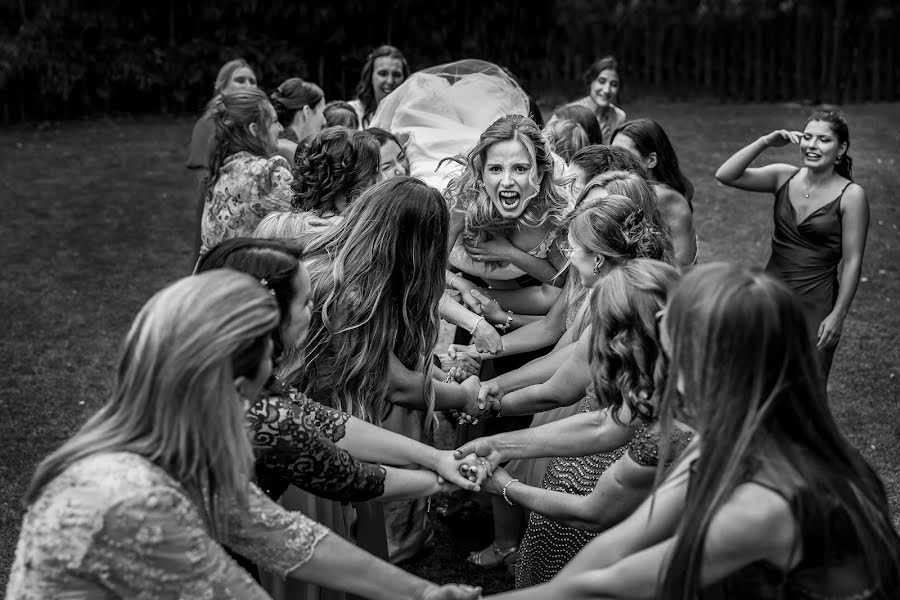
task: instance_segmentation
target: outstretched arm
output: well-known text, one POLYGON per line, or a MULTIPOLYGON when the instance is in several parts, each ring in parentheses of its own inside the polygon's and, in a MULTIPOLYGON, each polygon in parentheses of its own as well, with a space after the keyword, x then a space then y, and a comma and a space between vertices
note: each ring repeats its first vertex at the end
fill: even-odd
POLYGON ((758 168, 748 168, 754 159, 767 148, 783 146, 789 143, 799 144, 801 133, 796 131, 778 130, 758 139, 740 150, 723 163, 714 175, 718 181, 728 186, 750 191, 769 193, 774 193, 798 168, 782 163, 769 165, 758 168))

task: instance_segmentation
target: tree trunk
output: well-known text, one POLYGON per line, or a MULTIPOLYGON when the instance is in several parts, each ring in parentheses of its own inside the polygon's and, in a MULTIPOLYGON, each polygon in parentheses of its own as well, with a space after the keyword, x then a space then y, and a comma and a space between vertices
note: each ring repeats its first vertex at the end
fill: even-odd
POLYGON ((840 102, 841 94, 839 87, 839 74, 841 70, 841 64, 844 23, 846 8, 846 0, 836 0, 836 6, 833 24, 832 50, 828 84, 829 96, 836 102, 840 102))

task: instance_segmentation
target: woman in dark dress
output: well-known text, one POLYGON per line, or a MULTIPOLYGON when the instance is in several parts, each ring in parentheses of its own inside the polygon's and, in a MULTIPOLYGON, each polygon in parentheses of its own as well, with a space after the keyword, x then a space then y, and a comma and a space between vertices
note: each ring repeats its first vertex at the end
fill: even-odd
POLYGON ((550 582, 498 597, 522 600, 533 598, 660 598, 668 600, 720 599, 883 600, 900 598, 900 538, 893 527, 884 484, 842 434, 828 407, 801 300, 781 281, 761 272, 719 262, 692 268, 671 294, 664 310, 659 313, 660 345, 668 358, 669 374, 661 406, 662 432, 670 432, 677 419, 693 426, 698 436, 656 491, 625 521, 594 539, 550 582))
POLYGON ((845 319, 858 286, 869 221, 869 208, 864 188, 852 182, 852 161, 849 155, 849 129, 841 114, 821 110, 810 116, 803 132, 778 130, 758 139, 729 158, 717 171, 716 178, 721 183, 744 190, 775 194, 774 217, 775 222, 771 255, 766 271, 780 278, 802 297, 810 329, 815 336, 822 370, 826 380, 845 319), (754 168, 748 167, 766 148, 783 146, 788 143, 799 143, 803 160, 803 168, 780 163, 754 168), (843 258, 843 270, 838 280, 838 265, 843 258))

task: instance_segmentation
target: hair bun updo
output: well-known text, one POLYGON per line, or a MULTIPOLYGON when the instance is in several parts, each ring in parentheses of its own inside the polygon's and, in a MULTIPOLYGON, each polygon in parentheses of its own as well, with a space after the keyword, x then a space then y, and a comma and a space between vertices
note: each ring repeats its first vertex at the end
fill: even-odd
POLYGON ((621 231, 624 242, 625 253, 631 258, 645 258, 658 256, 662 252, 660 231, 645 217, 645 211, 641 208, 628 215, 622 225, 621 231))

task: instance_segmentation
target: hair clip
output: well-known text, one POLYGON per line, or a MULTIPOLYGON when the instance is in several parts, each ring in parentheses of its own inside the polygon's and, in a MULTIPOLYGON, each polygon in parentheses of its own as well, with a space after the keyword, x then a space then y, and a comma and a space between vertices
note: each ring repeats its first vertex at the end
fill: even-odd
POLYGON ((267 279, 266 278, 262 278, 259 280, 261 285, 266 288, 271 295, 274 296, 276 295, 275 291, 269 287, 269 283, 267 279))

